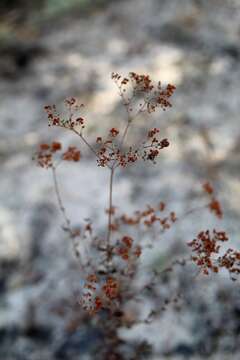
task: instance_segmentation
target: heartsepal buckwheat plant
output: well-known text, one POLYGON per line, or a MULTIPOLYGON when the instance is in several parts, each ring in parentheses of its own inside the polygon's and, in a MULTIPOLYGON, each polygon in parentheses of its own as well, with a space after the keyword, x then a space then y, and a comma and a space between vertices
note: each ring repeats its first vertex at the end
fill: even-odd
MULTIPOLYGON (((170 146, 170 142, 167 138, 161 137, 161 129, 151 126, 149 118, 146 120, 147 130, 138 144, 126 145, 125 140, 131 127, 137 126, 137 117, 142 116, 149 116, 159 109, 164 111, 172 107, 171 100, 176 86, 168 84, 164 89, 159 81, 156 86, 149 76, 131 72, 128 77, 123 77, 117 73, 112 73, 112 78, 117 87, 123 105, 126 110, 126 120, 123 127, 113 127, 108 130, 105 137, 101 136, 96 136, 95 144, 90 143, 85 132, 87 122, 82 114, 83 104, 78 105, 77 100, 73 98, 65 99, 66 115, 59 114, 55 105, 46 105, 45 109, 50 127, 59 127, 72 132, 78 136, 81 143, 87 147, 95 159, 97 166, 104 168, 109 172, 109 180, 108 189, 109 197, 106 211, 107 219, 106 231, 104 236, 99 236, 94 227, 94 221, 88 221, 79 229, 74 229, 64 206, 59 188, 57 170, 66 161, 78 162, 82 160, 81 151, 74 146, 70 146, 63 152, 61 142, 54 141, 50 144, 41 143, 35 157, 39 166, 52 170, 54 185, 60 210, 64 219, 63 229, 68 233, 73 245, 74 252, 79 261, 84 284, 80 292, 79 302, 84 310, 93 315, 101 317, 101 312, 108 314, 108 320, 105 324, 104 332, 110 339, 109 348, 106 352, 105 359, 108 352, 116 353, 116 347, 121 343, 116 332, 118 328, 134 323, 126 319, 125 308, 127 303, 138 298, 140 294, 150 293, 152 297, 159 297, 157 290, 159 283, 159 278, 164 274, 172 272, 175 267, 179 266, 184 267, 189 264, 195 265, 199 270, 197 274, 209 275, 211 272, 218 273, 220 269, 227 269, 233 281, 240 272, 240 252, 231 248, 221 251, 221 245, 229 240, 227 234, 222 230, 203 230, 191 241, 186 241, 186 246, 191 252, 186 258, 174 259, 170 264, 160 271, 150 270, 147 283, 135 284, 141 264, 141 255, 145 250, 153 245, 152 230, 161 238, 164 233, 173 227, 176 222, 183 221, 195 211, 207 209, 219 219, 223 218, 223 210, 211 184, 207 182, 203 184, 203 194, 206 198, 204 205, 191 209, 181 216, 168 209, 167 204, 161 201, 157 204, 148 205, 132 214, 122 213, 114 203, 113 198, 114 177, 116 172, 134 164, 139 161, 148 161, 155 165, 163 152, 170 146), (142 238, 146 238, 145 234, 148 234, 148 242, 142 242, 142 238)), ((162 305, 150 311, 143 323, 149 323, 161 313, 170 303, 178 301, 179 293, 169 298, 158 299, 158 303, 162 305)))

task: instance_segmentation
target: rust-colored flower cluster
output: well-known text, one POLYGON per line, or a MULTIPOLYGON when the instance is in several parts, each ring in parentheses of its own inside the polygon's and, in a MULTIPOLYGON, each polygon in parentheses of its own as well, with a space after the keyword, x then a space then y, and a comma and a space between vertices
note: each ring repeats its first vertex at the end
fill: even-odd
POLYGON ((220 268, 224 268, 228 270, 230 274, 240 274, 240 252, 234 250, 230 248, 221 256, 219 255, 221 248, 221 243, 229 241, 229 239, 225 231, 218 231, 214 229, 211 233, 209 230, 201 231, 195 239, 188 243, 188 245, 192 250, 194 254, 192 257, 192 259, 195 263, 201 270, 202 274, 208 275, 210 271, 218 273, 220 268))
MULTIPOLYGON (((36 154, 36 158, 38 165, 42 167, 47 169, 53 167, 54 165, 54 154, 62 150, 62 144, 59 142, 54 141, 50 144, 44 143, 39 145, 39 148, 36 154)), ((60 159, 68 161, 74 161, 76 162, 80 160, 80 151, 74 146, 70 146, 66 151, 61 154, 60 159)))
POLYGON ((145 160, 149 160, 153 162, 154 163, 156 163, 155 159, 157 158, 160 153, 160 150, 164 149, 170 145, 169 140, 165 138, 160 140, 158 139, 156 135, 160 132, 160 130, 156 128, 154 128, 148 131, 148 138, 146 142, 144 142, 142 149, 142 159, 145 160))
POLYGON ((118 247, 116 249, 116 254, 120 256, 122 259, 126 261, 131 260, 134 258, 139 258, 141 254, 142 250, 140 245, 133 246, 133 239, 129 236, 123 236, 118 247))
POLYGON ((75 115, 84 105, 82 104, 78 105, 76 99, 72 97, 73 98, 65 99, 65 106, 67 110, 67 113, 66 118, 62 118, 58 112, 57 113, 56 105, 46 105, 44 108, 46 112, 47 113, 49 126, 58 126, 66 128, 72 129, 76 127, 83 129, 85 128, 85 121, 83 117, 80 117, 75 115))
POLYGON ((80 159, 80 151, 74 146, 70 146, 64 154, 63 152, 62 158, 63 160, 70 161, 78 162, 80 159))
POLYGON ((90 274, 87 278, 84 285, 84 289, 80 300, 81 304, 86 311, 90 314, 95 314, 102 309, 111 309, 114 305, 114 301, 118 299, 119 293, 119 283, 114 277, 110 276, 106 277, 104 280, 99 278, 96 274, 90 274))
POLYGON ((98 158, 97 160, 98 166, 104 167, 108 166, 109 167, 113 166, 118 167, 125 167, 130 164, 132 164, 140 160, 149 160, 156 164, 156 158, 160 155, 160 151, 165 148, 169 146, 169 142, 167 138, 161 139, 156 138, 158 133, 159 133, 159 129, 155 128, 148 131, 147 140, 142 143, 139 147, 135 149, 131 146, 125 151, 122 150, 117 139, 120 133, 118 129, 112 128, 109 132, 108 138, 104 142, 102 137, 97 137, 96 142, 99 146, 97 153, 98 158))
POLYGON ((219 266, 228 270, 231 276, 232 281, 233 280, 236 280, 236 276, 235 278, 233 274, 238 275, 240 274, 240 252, 235 250, 231 248, 229 248, 225 253, 224 255, 218 258, 218 260, 219 266))
POLYGON ((209 210, 214 213, 217 217, 221 219, 223 217, 223 213, 221 205, 219 201, 215 196, 214 194, 214 190, 212 186, 209 182, 207 182, 203 184, 203 188, 206 193, 210 197, 210 201, 208 205, 209 210))
POLYGON ((161 232, 163 232, 171 227, 173 223, 177 221, 176 213, 172 211, 167 215, 162 216, 159 214, 163 213, 166 207, 165 203, 161 202, 157 207, 153 207, 148 205, 147 208, 141 211, 137 210, 133 216, 129 216, 125 214, 121 215, 120 217, 116 219, 116 227, 118 228, 121 224, 125 225, 134 226, 142 224, 147 228, 149 228, 155 224, 159 224, 161 232))
POLYGON ((37 159, 38 165, 44 168, 48 168, 53 166, 53 154, 62 149, 62 147, 61 143, 57 142, 52 142, 50 145, 45 143, 40 144, 39 147, 37 154, 37 159))
POLYGON ((117 73, 112 73, 112 78, 115 82, 119 89, 121 97, 122 97, 126 106, 129 106, 129 111, 132 112, 133 111, 132 104, 132 100, 139 96, 142 100, 139 104, 139 110, 142 112, 146 111, 150 113, 154 112, 159 106, 164 111, 168 108, 172 106, 170 99, 176 89, 174 85, 170 84, 167 85, 166 88, 162 88, 161 81, 156 85, 154 85, 149 75, 139 74, 134 72, 130 72, 128 77, 123 77, 117 73), (132 94, 127 99, 124 95, 129 91, 129 85, 131 86, 131 90, 132 94))

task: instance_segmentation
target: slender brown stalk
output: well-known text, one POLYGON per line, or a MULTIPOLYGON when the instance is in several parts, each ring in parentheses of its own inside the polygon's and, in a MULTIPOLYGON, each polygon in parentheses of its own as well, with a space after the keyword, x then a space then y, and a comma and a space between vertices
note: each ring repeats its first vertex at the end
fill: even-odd
POLYGON ((75 240, 76 236, 76 235, 72 229, 71 228, 71 222, 67 215, 65 207, 63 206, 63 202, 61 196, 58 181, 56 172, 56 168, 54 165, 51 167, 53 176, 54 188, 56 195, 59 208, 65 222, 65 229, 69 234, 72 244, 75 255, 79 258, 80 256, 79 252, 77 248, 77 244, 75 240))
MULTIPOLYGON (((144 102, 142 106, 134 117, 132 117, 130 113, 129 108, 126 104, 125 107, 127 111, 128 117, 127 124, 123 132, 122 138, 120 142, 120 149, 122 149, 130 126, 133 120, 143 111, 144 107, 146 104, 146 100, 144 100, 144 102)), ((114 168, 116 164, 116 160, 113 165, 114 168)))
POLYGON ((111 246, 111 240, 112 224, 112 220, 113 202, 113 187, 114 171, 114 167, 112 167, 110 171, 110 176, 109 191, 109 195, 108 214, 108 221, 107 240, 107 255, 108 261, 110 260, 111 256, 111 250, 110 252, 111 246))
POLYGON ((184 220, 184 218, 193 213, 204 209, 208 207, 209 203, 206 203, 206 204, 199 206, 198 206, 187 211, 181 216, 182 217, 177 220, 184 220))
POLYGON ((97 158, 98 156, 95 150, 91 145, 85 138, 84 136, 73 128, 71 130, 78 135, 85 144, 91 151, 97 158))
POLYGON ((64 219, 66 226, 66 227, 70 229, 71 224, 70 220, 67 215, 65 207, 63 205, 62 199, 60 193, 57 177, 56 172, 56 167, 54 166, 51 167, 52 171, 54 184, 54 187, 57 199, 59 207, 60 210, 64 219))
MULTIPOLYGON (((73 128, 68 127, 64 126, 60 126, 62 127, 69 130, 74 132, 75 134, 79 136, 84 143, 96 157, 96 158, 100 159, 99 155, 97 153, 90 143, 87 141, 83 135, 73 128)), ((110 168, 109 165, 105 165, 109 168, 110 168)))
POLYGON ((129 129, 130 125, 132 121, 129 117, 127 124, 123 133, 123 135, 120 143, 120 147, 122 148, 127 135, 127 133, 129 129))

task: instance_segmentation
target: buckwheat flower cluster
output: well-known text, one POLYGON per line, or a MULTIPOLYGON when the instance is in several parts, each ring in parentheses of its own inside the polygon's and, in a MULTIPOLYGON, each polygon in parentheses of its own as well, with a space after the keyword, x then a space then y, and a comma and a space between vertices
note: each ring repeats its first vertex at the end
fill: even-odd
POLYGON ((129 236, 123 236, 121 240, 119 241, 119 245, 117 244, 116 250, 116 254, 117 254, 124 260, 128 261, 129 260, 133 260, 130 258, 134 257, 138 258, 141 254, 141 246, 138 245, 134 246, 133 245, 133 239, 129 236))
POLYGON ((70 146, 64 154, 63 152, 62 159, 64 160, 78 162, 80 159, 80 151, 74 146, 70 146))
POLYGON ((207 195, 209 196, 210 200, 209 204, 208 205, 209 210, 214 213, 217 217, 221 219, 223 217, 223 213, 221 205, 217 198, 216 198, 214 194, 214 190, 212 186, 209 182, 207 182, 203 184, 203 188, 207 195))
POLYGON ((113 309, 114 305, 117 303, 119 295, 119 284, 114 277, 110 276, 101 279, 95 274, 88 275, 84 285, 84 289, 81 297, 80 302, 84 310, 86 310, 90 315, 95 314, 104 308, 113 309))
POLYGON ((76 99, 72 97, 73 98, 65 99, 65 107, 67 111, 66 117, 62 118, 58 112, 57 113, 56 105, 54 104, 45 106, 44 108, 47 114, 48 118, 49 126, 58 126, 67 128, 72 129, 77 126, 81 128, 82 130, 85 127, 83 118, 79 116, 76 116, 76 113, 85 105, 81 104, 77 104, 77 100, 76 99))
POLYGON ((53 163, 53 154, 57 151, 61 150, 62 147, 60 143, 58 142, 53 142, 51 145, 45 143, 41 144, 40 145, 37 154, 37 159, 38 165, 42 167, 48 169, 46 168, 52 167, 53 163))
MULTIPOLYGON (((49 169, 47 168, 52 167, 55 165, 54 160, 57 160, 56 156, 55 155, 56 153, 61 151, 62 149, 62 144, 59 142, 55 142, 55 141, 50 144, 44 143, 39 145, 39 148, 36 154, 36 157, 38 165, 44 168, 49 169)), ((80 160, 80 151, 74 146, 69 146, 65 152, 62 152, 60 156, 58 156, 58 160, 59 160, 72 161, 76 162, 80 160)))
POLYGON ((230 248, 222 255, 219 255, 221 248, 221 243, 229 241, 229 239, 225 231, 218 231, 214 229, 211 233, 209 230, 201 231, 195 239, 188 243, 188 246, 191 247, 193 254, 192 259, 195 263, 200 269, 203 274, 208 275, 210 271, 217 273, 219 272, 220 268, 224 268, 228 271, 231 276, 232 281, 236 279, 231 275, 240 273, 240 252, 237 251, 230 248))
POLYGON ((142 100, 138 105, 138 109, 141 113, 145 111, 149 113, 155 112, 158 107, 165 111, 168 108, 172 106, 170 99, 176 89, 174 85, 168 84, 164 89, 159 81, 157 85, 154 85, 149 75, 142 74, 138 74, 134 72, 130 72, 128 77, 123 77, 117 73, 112 73, 112 78, 115 82, 118 87, 120 94, 124 101, 124 104, 128 107, 128 111, 133 112, 132 103, 136 97, 142 100), (130 96, 125 96, 130 89, 130 96))
POLYGON ((109 131, 107 139, 103 141, 102 137, 97 137, 96 142, 99 146, 97 153, 98 157, 97 162, 98 166, 103 167, 110 167, 113 165, 116 167, 121 167, 123 168, 140 160, 149 160, 155 164, 156 164, 156 158, 160 155, 160 151, 170 145, 169 141, 165 138, 159 140, 157 136, 160 130, 155 128, 151 130, 149 130, 145 140, 136 148, 130 146, 127 150, 123 151, 119 143, 118 138, 120 133, 118 129, 112 127, 109 131))
POLYGON ((146 230, 153 226, 157 226, 158 232, 161 233, 168 229, 170 229, 173 224, 178 220, 175 212, 171 211, 166 215, 166 205, 164 202, 160 202, 159 205, 154 207, 149 205, 143 210, 137 210, 134 214, 130 216, 126 214, 123 214, 115 218, 113 222, 115 231, 121 228, 121 226, 130 226, 134 227, 142 225, 146 230))

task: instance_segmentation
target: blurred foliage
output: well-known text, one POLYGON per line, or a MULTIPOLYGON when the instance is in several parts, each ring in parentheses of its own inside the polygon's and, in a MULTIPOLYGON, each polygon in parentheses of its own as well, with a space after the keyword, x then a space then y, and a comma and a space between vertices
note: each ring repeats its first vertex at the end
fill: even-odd
POLYGON ((47 16, 53 16, 60 15, 60 16, 67 11, 70 11, 74 9, 84 11, 88 11, 93 9, 98 8, 106 4, 110 0, 67 0, 69 1, 63 0, 49 0, 45 2, 44 11, 47 16))
POLYGON ((112 0, 33 0, 1 0, 0 2, 1 18, 9 16, 24 20, 30 16, 43 18, 48 17, 65 15, 67 11, 70 12, 73 10, 77 10, 87 12, 95 9, 100 8, 110 2, 112 0))
POLYGON ((15 41, 20 38, 21 39, 28 38, 31 33, 31 37, 33 37, 40 31, 46 27, 46 25, 50 24, 52 20, 56 21, 60 21, 68 16, 78 16, 78 17, 90 15, 97 10, 100 10, 113 0, 33 0, 0 0, 0 46, 5 45, 9 42, 15 41))

